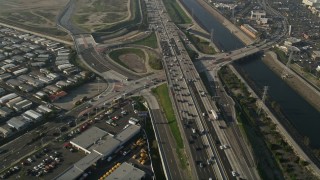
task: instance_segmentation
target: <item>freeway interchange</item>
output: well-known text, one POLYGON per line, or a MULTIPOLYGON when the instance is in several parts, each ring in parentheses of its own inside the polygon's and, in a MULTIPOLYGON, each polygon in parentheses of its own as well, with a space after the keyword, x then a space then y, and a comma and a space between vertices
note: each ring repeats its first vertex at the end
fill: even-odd
MULTIPOLYGON (((166 12, 162 1, 149 0, 146 1, 148 12, 149 25, 151 29, 155 29, 163 55, 163 63, 171 97, 184 142, 189 162, 194 179, 235 179, 236 177, 248 179, 261 179, 258 175, 252 154, 240 132, 235 121, 235 113, 233 107, 228 105, 233 103, 232 99, 224 93, 222 84, 217 79, 212 80, 213 86, 221 88, 216 88, 216 95, 220 97, 220 100, 226 107, 222 109, 218 109, 207 92, 205 87, 200 78, 198 72, 186 51, 182 41, 185 41, 179 35, 179 30, 171 20, 166 12), (228 119, 222 120, 220 115, 217 120, 210 114, 211 110, 227 114, 228 119)), ((92 110, 96 107, 101 106, 107 101, 125 93, 139 94, 144 89, 144 85, 149 83, 149 77, 144 77, 133 75, 122 69, 115 66, 110 60, 102 58, 97 51, 95 45, 90 45, 87 49, 77 43, 78 39, 84 39, 77 31, 75 36, 76 40, 76 48, 81 50, 79 53, 90 68, 105 78, 110 76, 105 73, 112 71, 122 74, 122 82, 125 77, 134 77, 132 82, 125 82, 124 86, 120 92, 113 92, 114 82, 120 80, 110 79, 106 79, 109 83, 109 89, 101 94, 94 103, 87 103, 90 107, 88 111, 92 110), (141 83, 134 84, 136 81, 141 83)), ((210 68, 215 72, 214 77, 220 67, 232 61, 257 52, 267 47, 280 39, 280 35, 273 41, 268 43, 264 42, 255 45, 245 49, 238 49, 231 54, 223 53, 218 55, 215 60, 203 61, 205 66, 201 72, 210 68)), ((164 165, 166 173, 168 179, 185 179, 181 172, 176 173, 177 164, 171 161, 175 157, 173 149, 167 149, 171 146, 160 145, 160 149, 165 156, 164 165)), ((170 141, 171 137, 167 137, 168 131, 162 131, 158 129, 159 137, 166 141, 170 141)), ((157 117, 163 119, 159 113, 159 108, 152 112, 157 117)), ((152 78, 158 78, 164 75, 154 74, 152 78)), ((62 18, 62 22, 66 22, 70 27, 70 22, 62 18)), ((81 109, 75 112, 74 114, 80 113, 81 109)), ((72 26, 71 34, 75 29, 72 26)), ((69 15, 68 10, 64 14, 69 15)))

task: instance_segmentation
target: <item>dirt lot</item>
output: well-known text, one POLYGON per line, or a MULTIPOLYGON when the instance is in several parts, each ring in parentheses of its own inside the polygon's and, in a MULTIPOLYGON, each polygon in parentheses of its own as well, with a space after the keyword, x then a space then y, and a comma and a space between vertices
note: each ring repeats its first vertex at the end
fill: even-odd
POLYGON ((4 0, 0 0, 0 20, 10 24, 26 28, 27 29, 37 31, 44 31, 50 34, 57 36, 64 36, 67 34, 61 31, 56 28, 56 24, 55 20, 62 8, 64 8, 68 0, 26 0, 9 0, 11 1, 4 0))
POLYGON ((125 54, 120 56, 119 55, 119 59, 131 69, 138 73, 146 73, 147 71, 147 69, 146 69, 144 60, 139 57, 138 55, 134 54, 125 54))
POLYGON ((73 17, 73 21, 79 26, 89 31, 93 31, 100 28, 129 19, 131 15, 129 9, 129 0, 78 0, 77 3, 75 14, 73 17))
MULTIPOLYGON (((320 111, 320 93, 314 91, 305 84, 301 79, 296 77, 297 76, 293 76, 289 78, 288 78, 285 80, 291 88, 292 88, 296 91, 303 97, 313 106, 319 111, 320 111)), ((280 64, 280 63, 277 59, 275 53, 271 52, 267 52, 265 58, 263 58, 263 62, 267 65, 268 65, 270 69, 280 76, 282 72, 284 65, 280 64)))

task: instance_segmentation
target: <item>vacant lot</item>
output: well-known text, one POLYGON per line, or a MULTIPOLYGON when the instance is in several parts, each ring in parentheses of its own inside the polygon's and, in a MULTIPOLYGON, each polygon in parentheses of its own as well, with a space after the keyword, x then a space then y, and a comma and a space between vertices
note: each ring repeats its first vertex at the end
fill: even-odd
POLYGON ((80 27, 88 30, 89 31, 94 31, 94 29, 100 29, 107 26, 123 21, 128 20, 131 15, 129 9, 129 0, 78 0, 75 13, 73 17, 73 22, 75 23, 80 27))
POLYGON ((56 18, 59 13, 65 6, 68 0, 26 0, 0 0, 0 21, 12 25, 18 26, 29 30, 56 36, 65 36, 68 34, 62 31, 61 31, 56 28, 56 18))
POLYGON ((142 50, 133 48, 123 48, 125 49, 121 49, 115 50, 109 53, 109 56, 116 62, 120 65, 128 69, 138 73, 143 73, 147 72, 145 64, 146 55, 145 54, 142 50))

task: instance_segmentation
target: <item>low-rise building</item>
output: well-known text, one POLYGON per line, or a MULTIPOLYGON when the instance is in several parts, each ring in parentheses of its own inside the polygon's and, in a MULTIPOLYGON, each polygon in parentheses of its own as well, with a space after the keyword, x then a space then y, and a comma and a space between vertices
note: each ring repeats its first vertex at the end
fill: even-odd
POLYGON ((17 130, 20 130, 25 128, 30 122, 26 120, 21 116, 17 116, 12 118, 6 122, 7 124, 8 125, 13 128, 17 130))
POLYGON ((4 118, 9 116, 14 112, 12 110, 7 107, 3 106, 5 107, 0 107, 0 116, 4 118))
POLYGON ((0 104, 3 104, 9 101, 10 100, 15 98, 19 96, 18 95, 14 93, 11 93, 6 95, 1 97, 0 100, 0 104))
POLYGON ((27 119, 31 121, 40 121, 42 118, 43 117, 42 114, 39 113, 33 110, 29 110, 25 112, 21 115, 26 119, 27 119))
POLYGON ((311 56, 313 60, 317 61, 320 60, 320 51, 313 51, 311 56))
POLYGON ((13 134, 12 127, 8 126, 10 125, 5 124, 1 126, 0 127, 0 132, 4 138, 5 138, 13 134))
POLYGON ((25 99, 25 100, 19 102, 13 105, 13 109, 18 112, 22 112, 21 111, 29 109, 32 105, 32 102, 29 100, 25 99))
POLYGON ((251 37, 255 39, 256 38, 257 38, 258 31, 256 30, 248 24, 244 24, 240 26, 241 31, 242 30, 251 37))
POLYGON ((126 162, 124 162, 109 175, 106 178, 105 176, 105 180, 129 180, 127 179, 134 180, 140 180, 145 178, 146 174, 145 172, 141 170, 126 162))
MULTIPOLYGON (((92 127, 81 134, 77 137, 70 141, 73 146, 84 151, 88 155, 83 158, 68 168, 54 179, 58 180, 63 180, 76 179, 82 175, 88 168, 96 164, 100 160, 104 160, 114 152, 118 151, 122 146, 124 144, 133 137, 140 132, 141 127, 136 125, 130 125, 115 136, 110 135, 106 132, 96 127, 92 127)), ((137 172, 137 174, 132 174, 132 177, 143 177, 142 172, 137 172)), ((126 178, 128 177, 128 174, 123 174, 122 178, 126 178)), ((124 166, 124 170, 127 167, 130 172, 130 167, 124 166)), ((118 174, 115 174, 116 176, 121 178, 118 174)))

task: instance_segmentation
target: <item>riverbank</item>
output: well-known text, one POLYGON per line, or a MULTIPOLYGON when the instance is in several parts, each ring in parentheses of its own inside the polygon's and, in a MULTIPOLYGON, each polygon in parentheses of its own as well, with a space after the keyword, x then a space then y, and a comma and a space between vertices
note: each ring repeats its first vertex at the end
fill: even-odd
MULTIPOLYGON (((316 109, 320 112, 320 92, 315 89, 298 75, 291 71, 290 73, 292 77, 286 79, 285 82, 293 89, 298 93, 309 103, 316 109)), ((277 58, 276 54, 272 51, 268 51, 265 55, 266 55, 262 60, 269 68, 279 76, 281 76, 281 74, 285 66, 285 65, 280 62, 277 58)))
POLYGON ((235 25, 226 18, 216 9, 207 2, 208 1, 202 0, 197 0, 201 6, 202 6, 214 17, 224 26, 233 34, 239 39, 246 45, 250 45, 251 44, 255 41, 248 36, 235 25))

